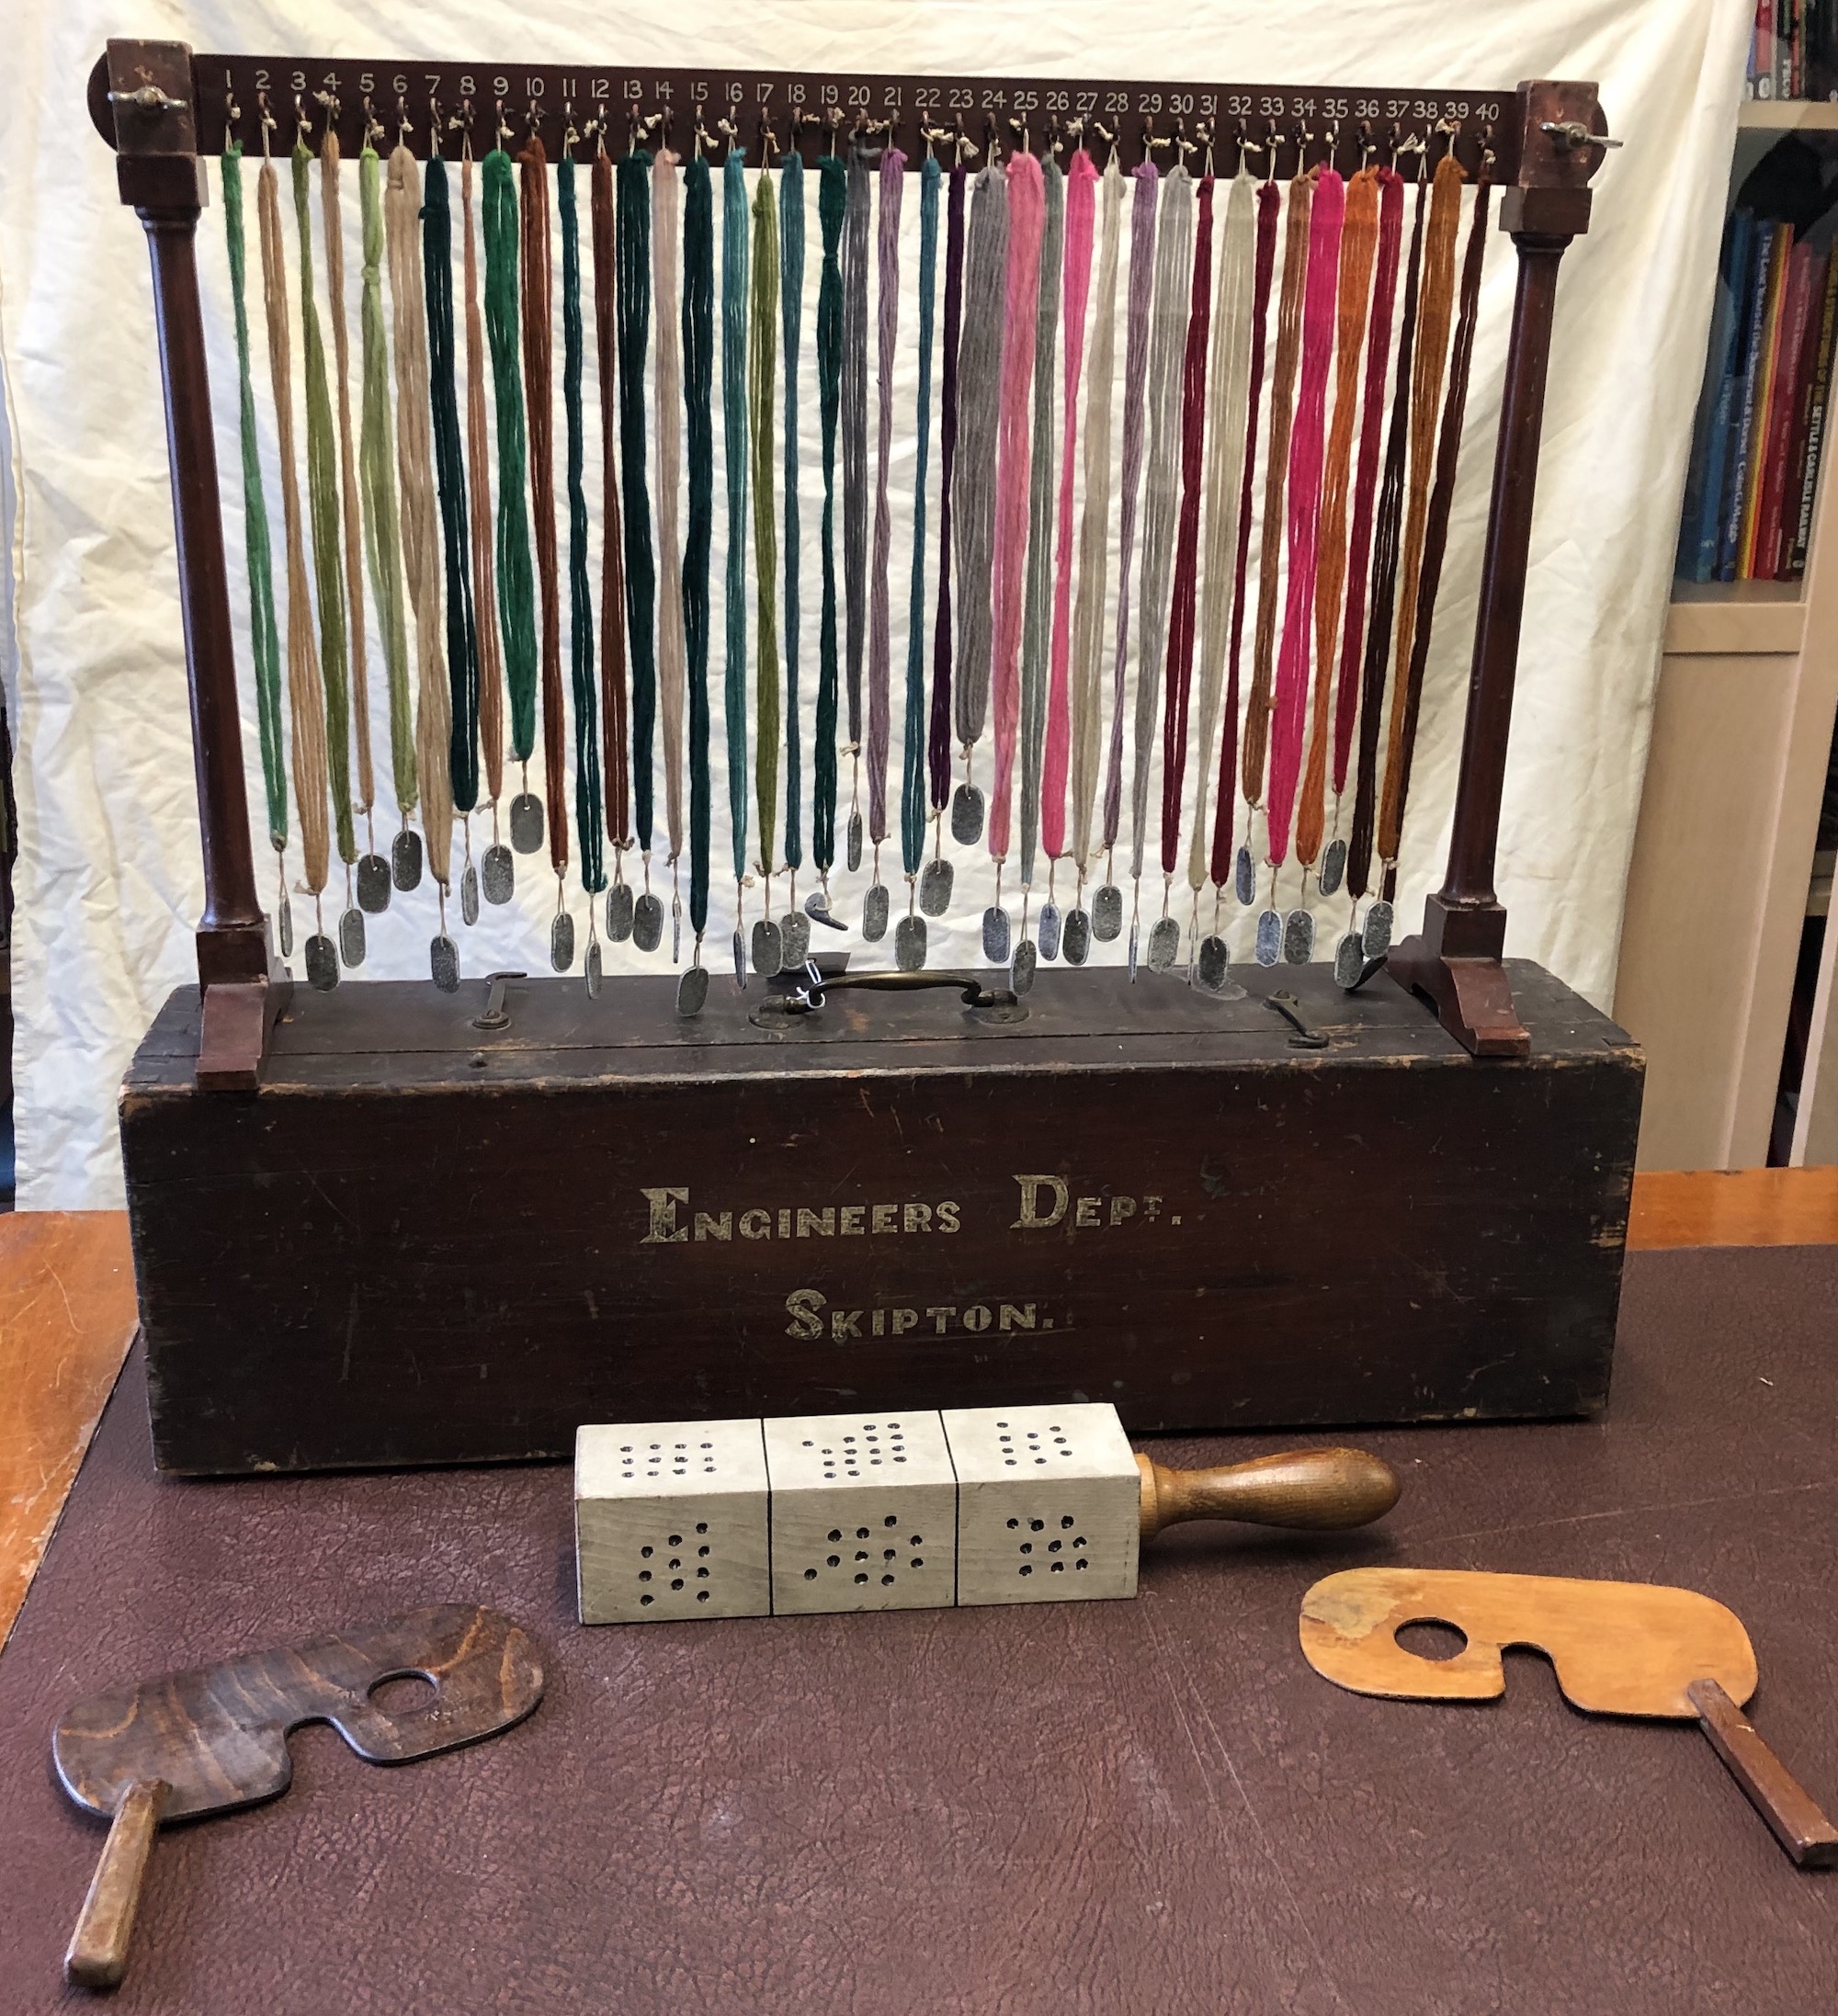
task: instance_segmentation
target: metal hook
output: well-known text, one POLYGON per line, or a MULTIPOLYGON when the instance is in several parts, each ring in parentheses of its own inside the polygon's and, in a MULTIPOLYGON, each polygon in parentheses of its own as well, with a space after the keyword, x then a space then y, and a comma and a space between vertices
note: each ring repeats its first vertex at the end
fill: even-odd
POLYGON ((225 76, 224 101, 226 130, 240 142, 241 109, 236 104, 233 92, 233 75, 226 67, 225 76))
POLYGON ((303 112, 302 93, 296 91, 294 96, 297 133, 296 144, 304 147, 311 130, 311 119, 303 112))
POLYGON ((762 168, 768 167, 773 154, 785 153, 785 149, 778 142, 771 126, 767 110, 762 107, 758 120, 758 143, 762 168))
POLYGON ((313 94, 315 102, 324 108, 324 131, 322 137, 322 149, 325 138, 330 137, 341 109, 341 101, 335 93, 326 89, 322 89, 313 94))
POLYGON ((578 143, 582 136, 575 127, 573 121, 572 99, 564 99, 562 117, 563 128, 562 145, 563 157, 572 161, 573 146, 578 143))
POLYGON ((441 134, 442 123, 439 102, 437 95, 430 89, 428 103, 429 116, 429 150, 430 159, 437 159, 441 157, 441 134))
POLYGON ((398 145, 407 145, 408 136, 413 133, 413 122, 406 113, 405 94, 398 93, 398 145))
POLYGON ((267 90, 257 92, 257 102, 262 130, 263 151, 265 158, 271 158, 270 134, 278 128, 270 111, 267 90))

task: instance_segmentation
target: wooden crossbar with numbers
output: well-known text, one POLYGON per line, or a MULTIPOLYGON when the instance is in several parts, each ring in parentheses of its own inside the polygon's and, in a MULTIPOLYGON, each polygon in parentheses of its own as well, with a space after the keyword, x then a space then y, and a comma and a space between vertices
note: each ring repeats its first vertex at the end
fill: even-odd
MULTIPOLYGON (((373 120, 390 147, 400 139, 424 159, 437 119, 443 153, 459 153, 470 118, 474 153, 492 145, 501 118, 516 148, 535 131, 551 156, 560 155, 572 122, 584 158, 604 135, 608 149, 622 152, 638 129, 687 153, 701 131, 714 153, 739 143, 756 159, 766 132, 780 154, 795 144, 808 163, 855 131, 900 145, 916 167, 930 144, 948 161, 959 130, 976 160, 994 142, 1004 153, 1019 145, 1115 145, 1131 164, 1152 152, 1165 165, 1183 153, 1197 165, 1210 144, 1219 171, 1232 172, 1242 146, 1254 170, 1293 174, 1301 156, 1349 171, 1364 160, 1451 143, 1465 168, 1477 173, 1489 152, 1492 179, 1515 179, 1520 147, 1513 86, 1438 91, 1080 79, 897 75, 848 73, 377 61, 199 54, 192 59, 199 153, 214 156, 237 133, 250 153, 260 152, 265 102, 276 148, 290 148, 301 122, 312 137, 333 129, 347 153, 359 149, 373 120)), ((90 91, 91 114, 106 140, 115 137, 101 72, 90 91)))

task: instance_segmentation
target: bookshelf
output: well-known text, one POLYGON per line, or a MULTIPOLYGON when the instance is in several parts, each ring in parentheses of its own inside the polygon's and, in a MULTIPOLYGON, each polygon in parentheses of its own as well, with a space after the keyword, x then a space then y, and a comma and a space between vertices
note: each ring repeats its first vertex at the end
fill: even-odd
MULTIPOLYGON (((1615 1014, 1648 1050, 1649 1076, 1639 1164, 1649 1169, 1738 1169, 1767 1161, 1806 921, 1830 900, 1831 862, 1815 860, 1820 811, 1838 709, 1838 506, 1832 501, 1837 450, 1821 462, 1804 576, 1798 581, 1675 582, 1666 626, 1651 750, 1624 914, 1615 1014)), ((1838 930, 1824 941, 1790 1157, 1794 1162, 1838 1162, 1838 930)), ((1730 168, 1732 193, 1784 133, 1796 130, 1838 157, 1838 103, 1753 100, 1743 105, 1730 168)))

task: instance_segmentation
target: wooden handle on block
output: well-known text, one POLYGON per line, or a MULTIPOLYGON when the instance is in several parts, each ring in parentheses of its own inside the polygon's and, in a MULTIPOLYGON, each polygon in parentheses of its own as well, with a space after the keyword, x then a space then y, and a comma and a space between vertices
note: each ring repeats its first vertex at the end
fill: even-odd
POLYGON ((1381 1517, 1395 1504, 1401 1486, 1390 1466, 1365 1452, 1348 1448, 1326 1448, 1274 1455, 1227 1467, 1192 1470, 1165 1468, 1139 1452, 1136 1458, 1140 1475, 1140 1538, 1146 1541, 1170 1523, 1195 1519, 1224 1519, 1291 1528, 1327 1530, 1357 1527, 1381 1517))
POLYGON ((123 1979, 145 1868, 170 1786, 163 1780, 153 1779, 133 1782, 120 1798, 65 1956, 65 1978, 74 1985, 93 1988, 113 1988, 123 1979))

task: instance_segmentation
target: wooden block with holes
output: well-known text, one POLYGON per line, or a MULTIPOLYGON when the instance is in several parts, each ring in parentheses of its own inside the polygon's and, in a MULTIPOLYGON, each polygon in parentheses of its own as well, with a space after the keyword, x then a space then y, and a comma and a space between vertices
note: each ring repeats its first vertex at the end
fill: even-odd
POLYGON ((956 1482, 940 1416, 935 1411, 897 1411, 888 1414, 782 1418, 764 1422, 766 1466, 771 1493, 772 1608, 775 1615, 951 1606, 956 1599, 956 1482))
POLYGON ((583 1624, 764 1615, 771 1612, 767 1479, 761 1421, 755 1419, 582 1426, 576 1441, 575 1499, 579 1610, 583 1624))
POLYGON ((1114 1408, 1106 1403, 947 1410, 942 1417, 958 1481, 958 1603, 967 1605, 1128 1597, 1136 1593, 1141 1485, 1138 1466, 1114 1408))

